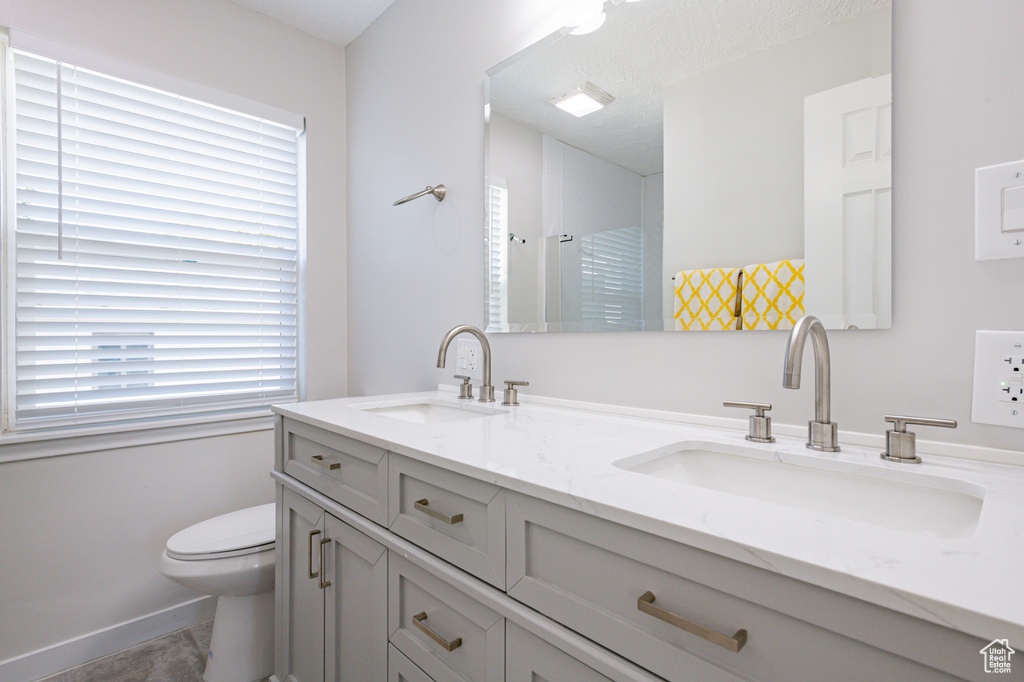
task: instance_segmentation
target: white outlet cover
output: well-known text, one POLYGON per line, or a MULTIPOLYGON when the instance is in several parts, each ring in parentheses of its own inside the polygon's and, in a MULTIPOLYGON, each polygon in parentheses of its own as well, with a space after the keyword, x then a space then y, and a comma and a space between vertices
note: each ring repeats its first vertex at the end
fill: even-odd
POLYGON ((468 376, 475 380, 482 381, 483 375, 483 351, 480 342, 474 338, 460 338, 456 338, 457 365, 458 371, 455 373, 468 376), (471 369, 467 366, 463 366, 463 361, 468 355, 470 349, 475 349, 477 360, 477 369, 471 369))
POLYGON ((1024 160, 976 169, 976 260, 1002 259, 1024 257, 1024 160))
POLYGON ((1013 401, 1011 396, 1019 381, 1024 379, 1024 331, 980 331, 976 331, 976 343, 972 413, 972 422, 1024 428, 1024 395, 1017 401, 1013 401))

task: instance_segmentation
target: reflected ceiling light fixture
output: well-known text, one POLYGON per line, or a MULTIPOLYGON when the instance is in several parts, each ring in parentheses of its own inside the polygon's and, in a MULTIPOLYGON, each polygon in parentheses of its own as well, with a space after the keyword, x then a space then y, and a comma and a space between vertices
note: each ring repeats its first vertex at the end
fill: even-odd
POLYGON ((604 0, 581 0, 578 11, 571 22, 564 27, 561 32, 578 36, 587 34, 595 31, 602 26, 607 17, 604 11, 604 0))
POLYGON ((585 82, 580 85, 566 90, 548 99, 552 104, 577 117, 581 117, 599 110, 616 99, 589 82, 585 82))
POLYGON ((607 17, 604 11, 604 5, 606 1, 610 2, 614 7, 624 3, 635 3, 641 0, 576 0, 574 19, 562 28, 562 34, 585 35, 599 29, 604 23, 607 17))

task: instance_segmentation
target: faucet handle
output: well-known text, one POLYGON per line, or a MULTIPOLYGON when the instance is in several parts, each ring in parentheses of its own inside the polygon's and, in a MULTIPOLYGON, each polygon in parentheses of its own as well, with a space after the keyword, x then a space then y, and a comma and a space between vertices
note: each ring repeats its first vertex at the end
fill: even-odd
POLYGON ((772 404, 735 401, 724 401, 722 406, 729 407, 751 409, 755 410, 755 414, 749 417, 749 430, 746 439, 753 442, 766 443, 775 442, 775 438, 771 435, 771 417, 767 416, 766 412, 772 409, 772 404))
POLYGON ((460 392, 459 399, 472 399, 473 397, 471 381, 471 377, 464 375, 454 375, 454 378, 463 380, 462 384, 459 388, 460 392))
POLYGON ((916 453, 916 434, 906 430, 907 425, 913 424, 918 425, 952 428, 957 428, 956 420, 933 418, 917 417, 894 415, 885 415, 884 420, 894 425, 893 429, 886 431, 886 451, 880 455, 883 460, 908 463, 918 463, 922 461, 916 453))
POLYGON ((517 386, 529 386, 529 381, 511 380, 505 380, 506 387, 504 391, 504 396, 503 401, 501 404, 505 406, 518 406, 519 404, 517 398, 517 386))

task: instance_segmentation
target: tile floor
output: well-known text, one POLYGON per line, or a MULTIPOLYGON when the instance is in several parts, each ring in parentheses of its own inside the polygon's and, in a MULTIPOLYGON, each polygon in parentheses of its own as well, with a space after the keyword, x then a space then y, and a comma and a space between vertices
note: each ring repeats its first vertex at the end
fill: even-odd
POLYGON ((205 655, 209 647, 212 625, 211 621, 193 627, 184 629, 115 654, 105 657, 45 679, 40 682, 202 682, 202 675, 205 665, 205 655))

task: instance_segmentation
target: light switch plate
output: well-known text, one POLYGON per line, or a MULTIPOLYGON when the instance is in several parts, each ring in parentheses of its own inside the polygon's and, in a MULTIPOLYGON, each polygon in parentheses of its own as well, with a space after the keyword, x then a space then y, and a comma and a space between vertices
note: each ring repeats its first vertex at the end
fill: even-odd
POLYGON ((1024 332, 1012 331, 977 331, 972 409, 972 422, 1024 428, 1024 332))
POLYGON ((976 169, 976 260, 985 260, 1024 257, 1024 160, 976 169))

